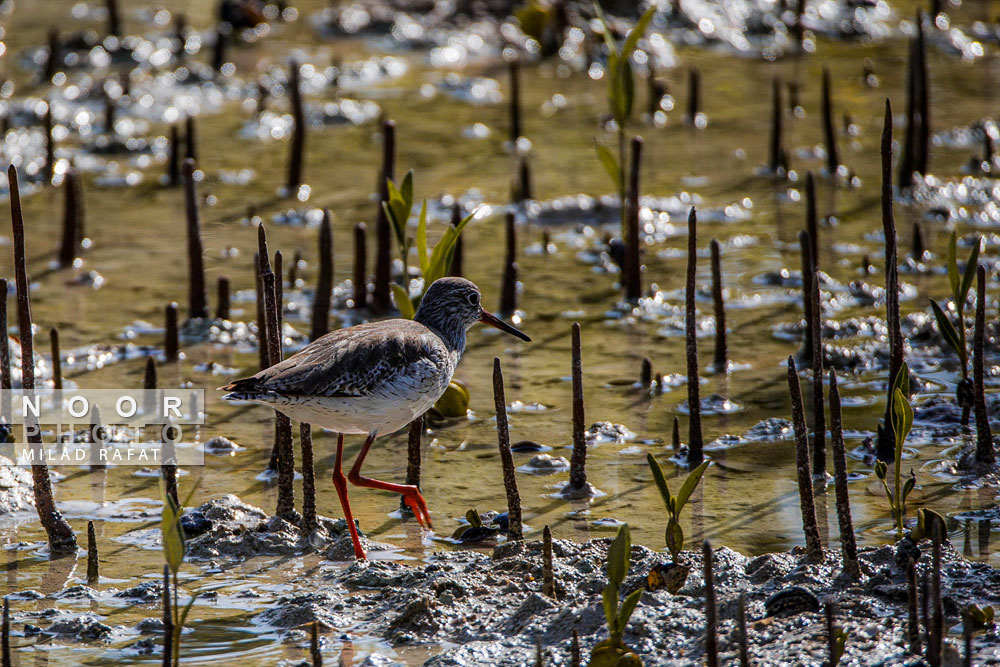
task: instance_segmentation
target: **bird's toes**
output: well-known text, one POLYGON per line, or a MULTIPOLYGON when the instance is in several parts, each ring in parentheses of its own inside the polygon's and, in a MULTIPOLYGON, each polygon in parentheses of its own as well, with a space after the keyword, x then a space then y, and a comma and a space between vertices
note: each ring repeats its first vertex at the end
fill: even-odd
POLYGON ((407 504, 410 508, 419 524, 423 527, 429 529, 433 528, 428 509, 426 503, 423 498, 417 491, 412 494, 407 494, 405 499, 407 504))

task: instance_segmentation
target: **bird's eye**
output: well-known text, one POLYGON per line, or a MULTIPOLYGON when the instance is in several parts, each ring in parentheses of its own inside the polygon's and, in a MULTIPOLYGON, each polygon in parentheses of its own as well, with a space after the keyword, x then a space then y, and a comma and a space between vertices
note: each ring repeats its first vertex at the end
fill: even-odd
POLYGON ((478 306, 480 301, 480 296, 476 293, 470 293, 467 298, 470 305, 474 306, 478 306))

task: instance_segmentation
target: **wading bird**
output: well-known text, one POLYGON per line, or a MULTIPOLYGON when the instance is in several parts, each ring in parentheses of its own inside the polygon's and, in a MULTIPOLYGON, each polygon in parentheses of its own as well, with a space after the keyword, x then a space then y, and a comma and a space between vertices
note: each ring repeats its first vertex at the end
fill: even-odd
POLYGON ((239 379, 221 388, 230 392, 224 400, 249 401, 271 406, 292 419, 326 428, 338 434, 336 460, 332 478, 352 537, 356 558, 365 558, 348 500, 347 479, 356 486, 381 489, 401 494, 421 526, 432 527, 426 503, 416 486, 389 483, 362 476, 360 471, 366 456, 377 435, 395 432, 426 412, 444 394, 465 349, 467 331, 479 321, 529 342, 529 337, 482 308, 480 291, 471 281, 450 276, 437 280, 427 289, 413 320, 391 319, 344 328, 322 336, 292 356, 248 378, 239 379), (346 479, 342 470, 343 434, 368 434, 346 479))

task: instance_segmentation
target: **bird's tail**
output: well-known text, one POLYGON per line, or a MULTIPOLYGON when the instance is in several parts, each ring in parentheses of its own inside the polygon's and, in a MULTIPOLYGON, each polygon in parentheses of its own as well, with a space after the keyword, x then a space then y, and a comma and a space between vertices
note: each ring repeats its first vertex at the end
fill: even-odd
POLYGON ((249 377, 238 379, 216 389, 218 390, 234 392, 244 394, 256 394, 262 391, 259 379, 253 376, 249 377))

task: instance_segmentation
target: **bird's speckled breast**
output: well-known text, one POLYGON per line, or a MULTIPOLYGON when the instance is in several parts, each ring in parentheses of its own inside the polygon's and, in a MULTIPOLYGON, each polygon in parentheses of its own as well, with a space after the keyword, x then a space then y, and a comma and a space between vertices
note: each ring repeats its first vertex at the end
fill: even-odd
POLYGON ((447 389, 460 357, 458 353, 452 353, 435 363, 429 358, 421 359, 396 375, 392 382, 383 383, 371 395, 363 397, 335 397, 292 395, 276 396, 266 402, 294 420, 305 422, 340 433, 361 434, 372 432, 387 434, 397 431, 431 408, 447 389))

